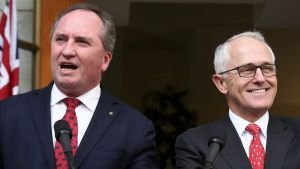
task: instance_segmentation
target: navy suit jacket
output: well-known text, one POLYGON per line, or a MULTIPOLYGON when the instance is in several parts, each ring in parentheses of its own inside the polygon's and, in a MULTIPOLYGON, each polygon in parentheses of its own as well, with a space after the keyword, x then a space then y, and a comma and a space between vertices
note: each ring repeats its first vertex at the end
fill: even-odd
MULTIPOLYGON (((158 164, 155 141, 155 132, 154 127, 151 121, 147 119, 134 109, 109 95, 105 90, 102 90, 101 96, 95 112, 74 157, 75 164, 78 169, 159 169, 158 164), (109 112, 113 112, 112 116, 109 112)), ((45 88, 36 90, 15 96, 0 102, 0 169, 55 169, 54 148, 52 138, 51 126, 50 103, 52 83, 45 88)))
MULTIPOLYGON (((206 156, 208 151, 208 139, 213 136, 218 136, 223 138, 225 142, 225 146, 216 157, 214 162, 213 169, 252 169, 249 161, 240 139, 228 115, 225 118, 217 122, 204 125, 191 129, 178 136, 176 140, 176 169, 202 169, 204 165, 206 156)), ((265 169, 300 169, 300 120, 298 119, 287 118, 270 116, 267 132, 266 158, 265 161, 265 169)))

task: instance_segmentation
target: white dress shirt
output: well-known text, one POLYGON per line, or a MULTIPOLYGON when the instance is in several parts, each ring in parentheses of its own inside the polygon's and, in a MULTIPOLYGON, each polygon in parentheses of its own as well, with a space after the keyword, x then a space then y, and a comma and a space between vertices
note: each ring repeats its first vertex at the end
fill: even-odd
MULTIPOLYGON (((230 110, 229 111, 229 116, 241 140, 246 153, 249 158, 249 149, 251 141, 253 137, 245 128, 247 127, 247 125, 251 123, 243 119, 234 113, 230 110)), ((269 112, 266 112, 261 118, 254 122, 256 124, 261 128, 260 139, 265 151, 266 151, 267 130, 267 129, 269 118, 269 112)))
MULTIPOLYGON (((76 98, 82 102, 78 105, 75 110, 77 118, 78 124, 78 145, 79 147, 81 141, 88 126, 94 113, 99 100, 101 94, 101 90, 100 85, 98 85, 86 93, 76 98)), ((66 106, 62 101, 64 98, 69 97, 63 93, 59 90, 55 84, 54 84, 52 88, 51 95, 51 99, 50 103, 51 109, 51 123, 52 131, 53 145, 55 146, 56 139, 55 136, 54 127, 54 123, 58 120, 62 119, 66 112, 66 106)))

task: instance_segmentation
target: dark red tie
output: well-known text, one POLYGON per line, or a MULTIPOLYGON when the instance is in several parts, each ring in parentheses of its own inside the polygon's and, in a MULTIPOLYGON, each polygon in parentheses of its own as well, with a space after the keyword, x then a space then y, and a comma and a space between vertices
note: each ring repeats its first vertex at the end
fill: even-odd
POLYGON ((253 136, 253 138, 250 145, 249 150, 249 160, 251 164, 253 169, 264 169, 265 152, 259 136, 261 130, 259 126, 253 123, 251 124, 249 124, 246 128, 246 130, 250 132, 253 136))
MULTIPOLYGON (((80 101, 78 99, 74 98, 67 98, 63 99, 63 101, 67 106, 66 113, 63 118, 65 120, 68 122, 72 131, 72 135, 71 144, 73 156, 75 155, 78 145, 78 128, 77 117, 75 112, 75 108, 79 105, 80 101)), ((68 169, 68 163, 63 151, 61 144, 57 141, 56 140, 55 147, 55 155, 56 165, 56 169, 68 169)))

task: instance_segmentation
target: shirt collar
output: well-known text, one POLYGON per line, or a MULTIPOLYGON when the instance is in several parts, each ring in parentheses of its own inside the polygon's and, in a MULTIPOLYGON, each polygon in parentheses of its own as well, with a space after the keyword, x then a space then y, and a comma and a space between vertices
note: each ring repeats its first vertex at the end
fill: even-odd
MULTIPOLYGON (((240 138, 245 131, 246 126, 251 123, 240 117, 234 113, 229 109, 229 115, 230 119, 234 126, 240 138)), ((267 135, 267 129, 269 118, 269 112, 267 111, 261 118, 254 122, 256 124, 261 128, 261 131, 264 137, 268 136, 267 135)))
POLYGON ((51 93, 51 98, 50 105, 52 106, 58 103, 63 99, 67 97, 68 97, 68 96, 61 92, 57 87, 55 83, 54 82, 51 93))
MULTIPOLYGON (((86 93, 77 97, 89 110, 94 112, 94 110, 95 110, 99 100, 101 94, 101 90, 100 85, 98 85, 96 86, 86 93)), ((52 106, 58 103, 65 98, 68 97, 68 96, 61 92, 58 88, 54 82, 53 88, 52 86, 51 97, 50 105, 52 106)))

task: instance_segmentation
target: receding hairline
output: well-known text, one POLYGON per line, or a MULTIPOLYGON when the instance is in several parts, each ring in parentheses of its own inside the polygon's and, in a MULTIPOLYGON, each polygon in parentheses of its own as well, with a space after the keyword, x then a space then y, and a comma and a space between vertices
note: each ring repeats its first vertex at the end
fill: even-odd
POLYGON ((218 46, 215 51, 214 64, 214 68, 216 73, 218 73, 226 70, 225 65, 229 61, 231 56, 230 53, 229 49, 232 41, 239 39, 243 37, 246 38, 246 37, 254 39, 263 43, 264 44, 271 55, 272 59, 272 61, 275 65, 275 55, 273 51, 268 43, 265 39, 263 35, 258 31, 247 31, 233 36, 228 39, 223 43, 218 46))
POLYGON ((102 30, 102 32, 98 32, 101 33, 99 34, 99 38, 101 38, 101 34, 103 33, 104 29, 103 31, 104 28, 104 23, 101 17, 95 12, 94 11, 82 8, 78 8, 78 9, 73 10, 67 13, 66 13, 59 18, 58 18, 55 20, 51 30, 50 38, 52 39, 54 34, 56 30, 58 25, 60 24, 64 17, 72 13, 80 11, 84 12, 91 13, 97 17, 99 19, 100 23, 100 30, 102 30))
MULTIPOLYGON (((265 40, 263 36, 262 39, 257 37, 251 36, 235 36, 237 37, 233 37, 229 39, 228 39, 227 43, 228 47, 228 52, 230 53, 232 49, 232 43, 235 43, 233 42, 245 39, 250 39, 255 41, 258 42, 264 46, 266 50, 270 55, 272 59, 273 63, 275 61, 275 57, 273 52, 272 50, 265 40)), ((229 57, 231 57, 231 54, 229 54, 229 57)))
POLYGON ((91 13, 96 16, 97 19, 98 17, 99 21, 99 28, 95 29, 97 30, 97 29, 101 31, 97 32, 99 33, 98 36, 98 37, 101 41, 102 43, 102 39, 101 38, 104 32, 104 24, 101 18, 102 17, 100 17, 93 11, 85 9, 76 9, 74 10, 69 12, 62 16, 61 16, 59 20, 58 19, 55 25, 54 24, 54 29, 52 34, 51 35, 51 39, 53 38, 58 26, 66 15, 67 17, 68 15, 74 13, 72 12, 77 12, 79 11, 91 13))

